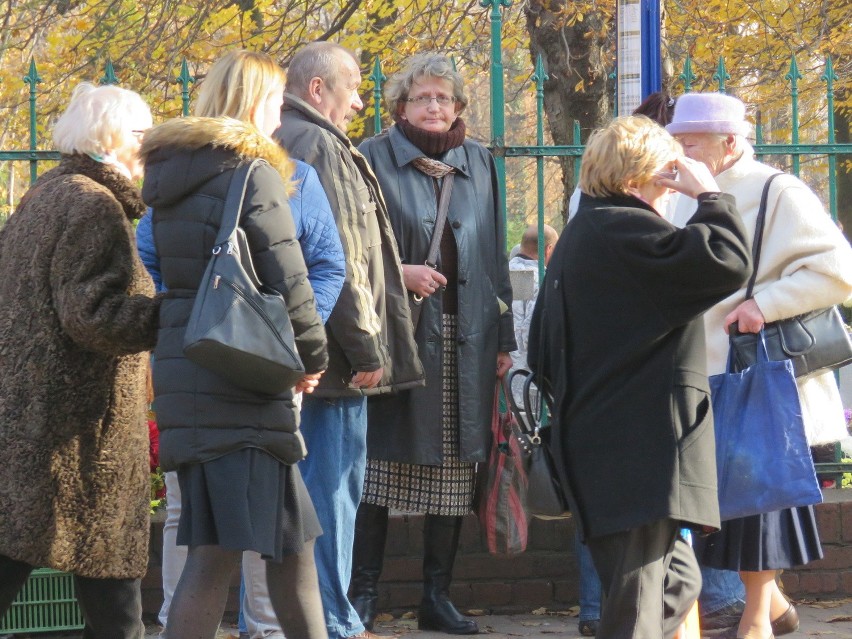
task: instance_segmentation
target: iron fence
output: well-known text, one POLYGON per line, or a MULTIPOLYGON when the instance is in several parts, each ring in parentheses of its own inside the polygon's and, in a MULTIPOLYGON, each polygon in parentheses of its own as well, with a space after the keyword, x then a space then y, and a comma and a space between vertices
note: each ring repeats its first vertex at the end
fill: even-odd
MULTIPOLYGON (((491 132, 490 147, 497 165, 504 219, 506 215, 506 158, 527 158, 535 161, 537 214, 539 230, 539 269, 543 273, 543 229, 545 217, 545 158, 574 157, 574 183, 578 175, 583 148, 579 123, 574 124, 572 145, 545 144, 544 123, 544 86, 548 78, 540 56, 530 77, 535 89, 535 145, 507 145, 506 140, 504 72, 502 61, 502 7, 509 6, 511 0, 482 0, 481 5, 491 8, 491 64, 490 68, 491 132)), ((755 128, 755 152, 760 156, 785 156, 790 158, 790 171, 799 176, 803 158, 824 158, 827 163, 827 211, 837 220, 837 176, 839 155, 852 155, 852 143, 836 143, 834 122, 835 76, 831 58, 826 58, 821 79, 825 85, 824 102, 827 113, 824 142, 801 142, 799 111, 799 82, 801 78, 795 57, 791 57, 788 73, 784 76, 789 85, 790 141, 783 143, 765 143, 763 123, 758 121, 755 128)), ((37 87, 42 81, 38 73, 36 61, 32 60, 21 84, 28 86, 29 130, 29 147, 25 149, 0 150, 0 161, 29 163, 29 176, 31 184, 37 179, 40 162, 59 160, 59 152, 38 148, 37 127, 38 118, 37 87)), ((374 108, 374 131, 382 130, 381 92, 385 78, 381 62, 377 59, 368 78, 372 83, 372 104, 374 108)), ((190 88, 195 79, 190 73, 187 61, 183 60, 173 82, 180 86, 182 113, 187 116, 190 106, 190 88)), ((692 68, 692 62, 688 57, 678 78, 684 93, 690 92, 697 79, 692 68)), ((720 58, 713 78, 719 92, 725 93, 730 79, 724 60, 720 58)), ((820 472, 837 473, 852 471, 852 462, 842 463, 838 446, 835 464, 817 464, 820 472)), ((100 84, 119 84, 112 63, 107 62, 100 84)))

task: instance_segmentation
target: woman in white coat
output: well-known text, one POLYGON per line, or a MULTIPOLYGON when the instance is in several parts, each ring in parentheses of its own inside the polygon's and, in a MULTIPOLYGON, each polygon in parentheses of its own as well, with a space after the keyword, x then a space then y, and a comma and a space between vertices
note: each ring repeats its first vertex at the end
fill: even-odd
MULTIPOLYGON (((773 181, 769 191, 761 256, 752 299, 745 300, 745 288, 730 296, 705 313, 705 322, 709 375, 725 372, 729 346, 728 327, 736 321, 740 331, 758 333, 764 324, 843 302, 852 296, 852 248, 825 211, 817 196, 799 178, 784 174, 773 181)), ((709 567, 738 570, 746 588, 746 606, 735 636, 759 639, 795 632, 799 619, 793 605, 784 598, 775 581, 776 570, 801 565, 823 557, 812 505, 723 522, 722 530, 695 545, 700 562, 709 567)), ((666 127, 681 143, 687 156, 706 163, 722 191, 734 195, 745 226, 753 239, 761 194, 768 178, 779 171, 757 161, 745 137, 750 131, 742 101, 724 94, 686 94, 678 100, 672 122, 666 127)), ((809 445, 838 441, 847 435, 840 395, 832 372, 797 381, 809 445)), ((679 197, 672 218, 675 225, 683 225, 695 208, 690 198, 679 197)))

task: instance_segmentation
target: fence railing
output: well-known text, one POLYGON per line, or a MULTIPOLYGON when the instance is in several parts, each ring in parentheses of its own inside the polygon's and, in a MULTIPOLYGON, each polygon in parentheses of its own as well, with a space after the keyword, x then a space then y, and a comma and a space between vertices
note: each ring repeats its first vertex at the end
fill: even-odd
MULTIPOLYGON (((508 0, 482 0, 483 6, 491 6, 491 39, 492 49, 491 76, 491 147, 497 166, 505 218, 506 188, 506 158, 530 158, 535 160, 537 211, 540 240, 543 236, 545 192, 545 157, 574 157, 575 184, 583 149, 579 124, 574 123, 572 145, 545 145, 544 126, 544 86, 548 77, 540 56, 537 60, 534 72, 531 76, 535 91, 535 145, 509 145, 505 143, 504 78, 501 56, 502 6, 507 6, 508 0)), ((803 158, 827 158, 827 208, 833 218, 837 219, 837 184, 838 156, 852 154, 852 143, 836 143, 834 121, 835 75, 831 58, 826 58, 821 80, 825 84, 824 105, 827 115, 825 122, 825 143, 801 142, 799 82, 802 78, 795 57, 791 57, 785 80, 789 85, 789 114, 790 142, 764 142, 764 126, 759 116, 755 129, 755 151, 760 156, 789 156, 791 172, 799 176, 803 158)), ((40 162, 58 160, 60 155, 55 151, 38 148, 38 120, 37 87, 42 81, 38 73, 36 61, 32 60, 22 82, 29 87, 29 149, 0 150, 0 161, 28 162, 30 183, 34 182, 38 175, 40 162)), ((380 60, 376 60, 368 79, 373 82, 374 130, 382 130, 381 93, 385 78, 380 60)), ((190 73, 187 61, 183 60, 173 82, 181 87, 181 111, 185 116, 190 110, 190 88, 195 79, 190 73)), ((697 79, 693 71, 691 58, 686 58, 679 78, 684 93, 690 92, 697 79)), ((718 92, 727 93, 730 76, 721 57, 711 80, 716 80, 718 92)), ((839 447, 836 464, 817 464, 821 472, 839 473, 852 471, 852 463, 839 463, 839 447)), ((119 84, 112 63, 107 62, 100 84, 119 84)), ((543 241, 539 241, 539 269, 543 272, 543 241)))

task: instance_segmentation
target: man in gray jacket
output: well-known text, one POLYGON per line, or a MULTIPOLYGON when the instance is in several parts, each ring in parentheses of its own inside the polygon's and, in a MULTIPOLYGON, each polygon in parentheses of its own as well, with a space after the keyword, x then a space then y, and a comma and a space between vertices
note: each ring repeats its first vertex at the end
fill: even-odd
POLYGON ((314 42, 299 50, 289 65, 281 125, 275 136, 292 157, 311 164, 319 175, 337 223, 346 259, 346 277, 340 297, 326 325, 329 347, 329 367, 315 392, 303 400, 301 429, 309 452, 300 467, 324 531, 316 545, 316 562, 330 639, 370 636, 347 599, 356 510, 361 498, 366 460, 366 396, 423 385, 423 370, 418 358, 396 242, 376 178, 363 156, 357 151, 345 133, 352 116, 363 107, 358 92, 362 77, 353 55, 344 48, 331 42, 314 42))

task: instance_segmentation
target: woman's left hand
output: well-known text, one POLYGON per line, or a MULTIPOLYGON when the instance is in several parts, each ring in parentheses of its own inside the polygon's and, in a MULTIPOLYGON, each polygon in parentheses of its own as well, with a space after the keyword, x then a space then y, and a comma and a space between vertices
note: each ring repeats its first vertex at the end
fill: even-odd
POLYGON ((737 321, 739 333, 757 333, 765 326, 765 317, 760 309, 754 299, 748 299, 743 302, 724 318, 724 328, 726 333, 729 333, 729 325, 737 321))
POLYGON ((303 392, 308 394, 312 393, 318 384, 323 372, 318 372, 320 373, 307 374, 297 383, 294 389, 295 393, 303 392))
POLYGON ((502 379, 504 375, 508 372, 512 365, 512 361, 511 357, 508 353, 504 352, 498 352, 497 357, 497 362, 496 373, 497 377, 502 379))

